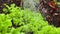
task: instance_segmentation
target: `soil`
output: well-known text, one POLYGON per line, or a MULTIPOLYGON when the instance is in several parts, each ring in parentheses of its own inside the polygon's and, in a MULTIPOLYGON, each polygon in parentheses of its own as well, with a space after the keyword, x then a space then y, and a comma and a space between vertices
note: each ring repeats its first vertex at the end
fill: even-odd
POLYGON ((40 4, 41 6, 40 7, 42 7, 42 8, 40 8, 41 9, 42 14, 46 17, 46 19, 49 22, 50 26, 52 23, 54 26, 56 26, 56 27, 60 27, 60 7, 58 7, 58 5, 55 6, 57 7, 57 10, 54 11, 53 12, 51 11, 52 10, 51 7, 47 5, 48 2, 49 0, 42 0, 42 1, 40 0, 40 4), (45 13, 45 10, 48 12, 46 14, 44 14, 45 13), (55 13, 59 15, 55 15, 55 13), (45 10, 42 10, 43 9, 45 8, 45 10), (54 13, 52 14, 52 13, 54 13), (52 13, 51 12, 52 12, 52 13), (47 17, 48 16, 48 17, 47 17))

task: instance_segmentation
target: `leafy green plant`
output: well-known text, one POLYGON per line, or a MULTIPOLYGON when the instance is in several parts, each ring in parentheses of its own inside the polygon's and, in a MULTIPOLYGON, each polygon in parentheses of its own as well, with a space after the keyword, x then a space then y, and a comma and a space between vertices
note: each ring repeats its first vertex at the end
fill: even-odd
POLYGON ((12 23, 10 18, 6 16, 4 15, 6 14, 0 14, 0 31, 3 33, 7 32, 7 29, 12 26, 12 23))
POLYGON ((47 21, 44 21, 44 19, 40 13, 36 13, 36 12, 29 10, 31 9, 26 9, 22 10, 22 9, 16 6, 14 5, 16 4, 12 4, 9 6, 5 4, 6 8, 3 8, 4 14, 0 14, 0 33, 3 34, 59 34, 60 32, 60 28, 57 28, 51 25, 49 25, 47 21), (9 13, 8 14, 8 12, 9 12, 9 13), (2 31, 2 32, 1 33, 1 31, 2 31))

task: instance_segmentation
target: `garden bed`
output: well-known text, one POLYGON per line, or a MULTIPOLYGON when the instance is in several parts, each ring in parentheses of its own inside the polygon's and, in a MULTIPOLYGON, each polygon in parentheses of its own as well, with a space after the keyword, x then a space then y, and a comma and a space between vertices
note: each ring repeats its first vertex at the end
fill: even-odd
MULTIPOLYGON (((13 1, 12 0, 8 2, 6 1, 6 2, 4 1, 3 4, 1 4, 2 7, 0 8, 1 9, 1 12, 0 12, 0 34, 60 34, 60 27, 56 27, 54 26, 55 25, 55 22, 50 22, 53 23, 54 25, 49 25, 49 22, 47 20, 45 20, 45 18, 43 17, 43 15, 46 17, 43 12, 45 12, 45 11, 40 11, 41 13, 37 13, 38 12, 32 11, 32 10, 27 8, 26 9, 22 9, 23 8, 23 6, 20 6, 20 3, 19 3, 20 1, 19 2, 13 1), (19 4, 16 4, 16 3, 19 3, 19 4)), ((54 16, 54 17, 51 16, 52 18, 54 18, 54 21, 58 20, 59 23, 60 23, 58 19, 60 19, 60 16, 54 16), (55 20, 56 17, 56 20, 55 20)), ((45 9, 47 9, 45 8, 45 9)), ((41 7, 40 7, 41 8, 41 7)), ((42 10, 42 9, 41 9, 42 10)))

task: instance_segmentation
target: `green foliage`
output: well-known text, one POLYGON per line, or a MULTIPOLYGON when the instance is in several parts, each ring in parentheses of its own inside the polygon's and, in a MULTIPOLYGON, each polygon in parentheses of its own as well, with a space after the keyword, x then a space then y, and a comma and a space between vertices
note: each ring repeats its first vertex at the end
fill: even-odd
POLYGON ((7 32, 7 30, 11 25, 12 27, 12 24, 11 19, 10 19, 6 16, 4 15, 6 14, 0 14, 0 30, 2 33, 7 32))
POLYGON ((40 31, 37 33, 44 34, 56 34, 57 33, 55 28, 51 26, 46 26, 42 28, 41 31, 40 31))
POLYGON ((30 31, 30 34, 32 33, 35 34, 59 34, 60 32, 60 28, 57 28, 51 25, 50 24, 49 26, 47 21, 44 21, 44 19, 40 13, 35 13, 35 12, 28 9, 26 9, 22 10, 22 9, 16 6, 14 5, 16 4, 12 4, 9 6, 5 4, 6 8, 3 9, 4 13, 5 14, 0 14, 0 34, 29 34, 30 31), (8 14, 8 12, 9 12, 9 13, 8 14))

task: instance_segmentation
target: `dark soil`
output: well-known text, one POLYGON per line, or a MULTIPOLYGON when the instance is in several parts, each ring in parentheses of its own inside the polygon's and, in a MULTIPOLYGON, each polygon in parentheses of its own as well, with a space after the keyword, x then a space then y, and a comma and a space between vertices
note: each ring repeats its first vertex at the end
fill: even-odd
POLYGON ((58 10, 52 11, 52 14, 51 11, 51 7, 46 4, 51 1, 49 0, 40 0, 40 4, 38 5, 40 5, 40 9, 41 11, 44 16, 45 18, 46 16, 46 20, 50 23, 48 24, 53 25, 57 27, 60 27, 60 7, 57 6, 59 5, 56 5, 57 9, 58 10), (57 15, 53 14, 55 13, 59 14, 57 15), (45 12, 46 10, 46 14, 45 12), (43 9, 45 10, 42 10, 43 9))

